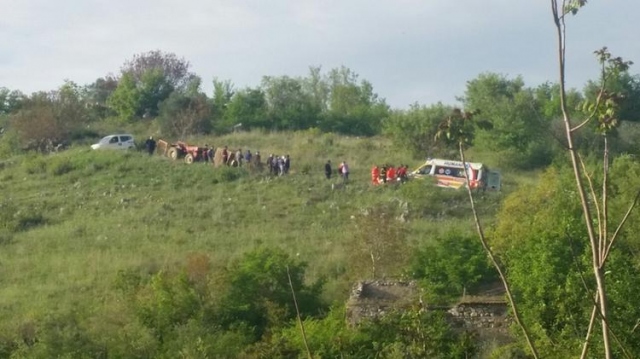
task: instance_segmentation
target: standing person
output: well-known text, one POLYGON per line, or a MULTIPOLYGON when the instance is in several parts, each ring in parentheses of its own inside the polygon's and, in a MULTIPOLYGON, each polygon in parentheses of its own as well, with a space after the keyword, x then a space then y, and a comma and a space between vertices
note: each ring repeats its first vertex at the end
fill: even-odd
POLYGON ((290 157, 288 154, 283 158, 284 170, 284 174, 288 174, 290 167, 290 157))
POLYGON ((396 179, 396 171, 394 167, 393 166, 389 166, 389 167, 386 174, 386 182, 389 183, 394 183, 396 179))
POLYGON ((227 165, 227 161, 228 161, 229 154, 227 146, 224 146, 222 150, 222 161, 224 165, 227 165))
POLYGON ((250 164, 252 159, 252 155, 250 150, 247 150, 246 154, 245 152, 245 162, 248 164, 250 164))
POLYGON ((399 181, 403 183, 406 182, 407 178, 407 165, 401 165, 398 169, 397 174, 396 174, 399 181))
POLYGON ((331 166, 331 162, 332 161, 328 160, 325 165, 324 168, 326 179, 330 179, 331 178, 332 170, 331 166))
POLYGON ((284 161, 285 157, 283 156, 278 156, 277 159, 277 171, 279 176, 282 176, 284 173, 284 166, 285 168, 284 161))
POLYGON ((209 155, 210 153, 208 144, 205 144, 204 148, 202 152, 203 157, 203 161, 204 163, 208 163, 209 161, 209 155))
POLYGON ((210 162, 212 163, 214 162, 215 152, 214 148, 215 147, 211 146, 208 151, 208 157, 210 162))
POLYGON ((235 155, 235 160, 237 161, 238 167, 241 167, 242 165, 243 157, 244 157, 241 149, 238 149, 238 150, 235 155))
POLYGON ((275 170, 275 161, 274 154, 270 154, 267 160, 267 164, 269 168, 269 172, 270 174, 274 174, 275 170))
POLYGON ((151 135, 145 142, 145 146, 147 151, 149 155, 153 155, 154 151, 155 153, 156 146, 156 142, 151 135))
POLYGON ((376 165, 372 166, 371 175, 372 184, 374 185, 378 185, 380 180, 380 170, 378 166, 376 165))
POLYGON ((343 181, 346 183, 348 181, 349 171, 349 167, 345 160, 342 163, 342 170, 343 181))

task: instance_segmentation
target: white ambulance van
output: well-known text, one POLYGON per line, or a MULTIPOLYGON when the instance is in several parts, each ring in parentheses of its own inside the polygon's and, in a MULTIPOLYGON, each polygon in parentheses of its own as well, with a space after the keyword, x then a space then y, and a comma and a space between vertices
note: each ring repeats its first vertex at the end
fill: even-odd
POLYGON ((431 178, 435 179, 437 186, 441 187, 458 189, 467 185, 466 177, 468 176, 469 180, 469 187, 473 189, 499 191, 501 186, 501 172, 489 170, 483 163, 469 162, 465 162, 467 176, 465 176, 465 167, 461 161, 448 160, 442 159, 428 159, 424 164, 408 174, 409 178, 431 178))

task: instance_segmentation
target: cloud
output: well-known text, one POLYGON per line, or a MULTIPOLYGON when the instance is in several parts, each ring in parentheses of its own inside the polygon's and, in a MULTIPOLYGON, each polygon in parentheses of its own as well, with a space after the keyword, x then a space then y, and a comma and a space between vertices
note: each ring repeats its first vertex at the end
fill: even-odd
MULTIPOLYGON (((556 80, 555 36, 548 2, 497 0, 420 1, 416 0, 375 1, 247 0, 133 0, 68 0, 64 2, 45 0, 21 0, 4 7, 0 25, 0 85, 29 92, 57 88, 66 78, 85 85, 109 73, 117 73, 121 65, 135 54, 157 49, 175 53, 191 62, 194 71, 202 77, 209 91, 213 77, 232 81, 237 87, 258 86, 263 76, 306 76, 309 66, 321 66, 326 70, 344 65, 372 83, 376 92, 394 107, 404 107, 416 101, 425 104, 441 101, 450 103, 463 93, 466 82, 487 71, 513 76, 522 75, 528 86, 556 80)), ((588 79, 598 75, 592 51, 606 44, 617 55, 640 61, 640 52, 628 35, 638 33, 637 22, 625 20, 640 9, 640 4, 613 0, 590 3, 575 17, 569 18, 569 86, 580 87, 588 79)))

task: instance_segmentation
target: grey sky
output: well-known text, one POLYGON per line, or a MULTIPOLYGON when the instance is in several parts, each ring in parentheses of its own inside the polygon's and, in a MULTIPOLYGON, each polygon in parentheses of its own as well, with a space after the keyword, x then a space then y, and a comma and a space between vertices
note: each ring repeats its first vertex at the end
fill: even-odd
MULTIPOLYGON (((204 88, 211 96, 211 79, 230 80, 236 88, 259 86, 262 76, 306 76, 310 66, 322 66, 324 71, 344 65, 372 83, 375 92, 394 108, 406 108, 410 103, 430 104, 440 101, 451 104, 464 92, 466 82, 487 71, 500 73, 511 77, 522 75, 528 86, 557 79, 554 30, 548 0, 180 0, 0 0, 0 86, 27 92, 56 89, 66 78, 84 86, 109 73, 117 74, 121 65, 135 54, 157 49, 174 53, 190 62, 193 71, 203 78, 204 88)), ((587 80, 596 78, 598 69, 592 52, 606 45, 617 56, 640 63, 640 46, 635 38, 640 31, 640 25, 635 16, 640 13, 640 1, 618 0, 591 0, 578 16, 568 19, 569 86, 581 88, 587 80)), ((640 73, 635 65, 631 73, 640 73)))

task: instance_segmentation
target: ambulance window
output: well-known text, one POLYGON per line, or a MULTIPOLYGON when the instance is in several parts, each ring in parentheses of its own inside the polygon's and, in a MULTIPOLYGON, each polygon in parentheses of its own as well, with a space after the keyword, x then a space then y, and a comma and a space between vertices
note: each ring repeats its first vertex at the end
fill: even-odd
POLYGON ((460 173, 462 173, 462 177, 464 177, 464 170, 462 169, 447 167, 436 167, 436 169, 435 174, 456 177, 460 177, 460 173))
POLYGON ((429 175, 431 171, 432 167, 431 165, 430 165, 422 167, 419 171, 419 173, 425 175, 429 175))

